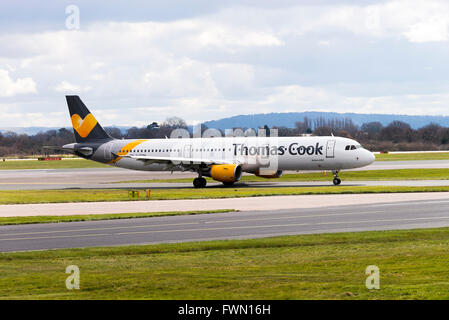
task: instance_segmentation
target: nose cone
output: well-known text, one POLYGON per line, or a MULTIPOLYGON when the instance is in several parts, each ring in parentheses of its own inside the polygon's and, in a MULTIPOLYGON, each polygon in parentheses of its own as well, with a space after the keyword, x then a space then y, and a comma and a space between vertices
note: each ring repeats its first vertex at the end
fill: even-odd
POLYGON ((367 150, 364 151, 366 151, 365 154, 366 154, 365 157, 366 164, 364 165, 369 165, 373 163, 375 160, 375 155, 371 152, 367 150))

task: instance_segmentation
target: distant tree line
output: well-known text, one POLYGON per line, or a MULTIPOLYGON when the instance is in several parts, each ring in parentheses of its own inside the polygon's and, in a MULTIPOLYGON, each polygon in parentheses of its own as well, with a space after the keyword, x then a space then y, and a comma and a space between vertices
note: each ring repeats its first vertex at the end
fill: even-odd
MULTIPOLYGON (((432 123, 416 130, 406 123, 399 121, 394 121, 384 127, 380 122, 365 123, 360 126, 354 124, 350 118, 340 119, 327 119, 321 118, 311 119, 305 118, 296 122, 294 128, 276 127, 279 136, 321 135, 330 135, 341 136, 355 139, 372 151, 443 150, 449 150, 449 128, 432 123)), ((45 154, 43 146, 61 146, 75 141, 73 131, 65 128, 57 130, 50 130, 33 135, 19 134, 12 132, 0 133, 0 156, 9 156, 40 155, 45 154)), ((113 137, 119 139, 133 139, 137 138, 152 139, 170 137, 172 130, 180 128, 187 129, 188 127, 185 121, 178 117, 171 117, 159 125, 155 122, 143 127, 133 127, 123 131, 114 127, 106 127, 105 130, 113 137)), ((239 128, 244 132, 249 128, 239 128)), ((267 125, 260 129, 268 129, 267 125)), ((203 127, 202 130, 208 129, 203 127)))
MULTIPOLYGON (((40 132, 34 135, 20 134, 12 132, 0 133, 0 157, 9 156, 42 155, 47 152, 56 153, 48 150, 44 150, 44 146, 62 146, 62 145, 75 142, 73 130, 64 128, 56 130, 49 130, 44 132, 40 132)), ((183 119, 176 117, 169 118, 160 125, 154 122, 151 124, 141 128, 133 127, 123 132, 119 129, 115 127, 104 127, 105 131, 113 137, 119 139, 128 139, 143 138, 150 139, 170 137, 170 133, 175 129, 179 128, 183 128, 187 129, 187 124, 183 119)))
POLYGON ((294 128, 288 128, 282 127, 278 128, 278 136, 284 136, 310 134, 321 136, 324 135, 330 135, 341 136, 355 139, 372 151, 402 151, 425 150, 444 150, 449 149, 449 128, 432 123, 416 130, 407 123, 399 121, 394 121, 384 127, 380 122, 371 122, 362 124, 359 128, 350 118, 340 119, 330 119, 318 118, 312 120, 305 118, 301 121, 297 121, 294 128))

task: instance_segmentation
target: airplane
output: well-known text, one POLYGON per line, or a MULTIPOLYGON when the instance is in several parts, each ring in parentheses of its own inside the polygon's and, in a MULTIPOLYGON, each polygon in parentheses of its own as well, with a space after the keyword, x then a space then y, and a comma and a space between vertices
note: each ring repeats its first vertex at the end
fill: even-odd
POLYGON ((249 137, 213 137, 157 139, 116 139, 107 134, 79 97, 75 95, 68 95, 66 98, 73 127, 76 142, 64 145, 61 149, 83 158, 117 167, 145 171, 190 171, 198 173, 198 177, 193 180, 193 187, 198 188, 206 187, 206 177, 210 177, 226 186, 231 186, 241 178, 243 172, 266 178, 280 178, 285 170, 294 170, 333 171, 333 185, 338 185, 342 182, 338 175, 340 170, 357 168, 369 165, 376 159, 373 154, 356 141, 348 138, 331 136, 249 137))

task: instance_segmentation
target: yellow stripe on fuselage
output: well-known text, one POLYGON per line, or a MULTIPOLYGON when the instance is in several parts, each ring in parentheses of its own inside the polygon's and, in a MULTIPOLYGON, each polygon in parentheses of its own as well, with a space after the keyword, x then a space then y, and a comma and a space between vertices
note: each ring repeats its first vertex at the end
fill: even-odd
POLYGON ((120 156, 126 155, 134 148, 138 145, 144 142, 148 141, 148 139, 137 139, 139 140, 134 140, 123 147, 121 149, 117 154, 118 157, 108 162, 109 164, 118 162, 118 161, 123 158, 120 156))

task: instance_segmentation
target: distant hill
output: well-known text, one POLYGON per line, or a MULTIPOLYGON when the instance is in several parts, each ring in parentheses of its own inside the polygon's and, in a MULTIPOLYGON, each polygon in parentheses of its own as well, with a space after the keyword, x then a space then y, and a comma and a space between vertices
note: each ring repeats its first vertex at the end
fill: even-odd
MULTIPOLYGON (((313 121, 318 118, 331 119, 339 119, 350 118, 354 124, 361 126, 364 123, 376 121, 381 123, 385 126, 396 120, 402 121, 408 123, 413 129, 417 129, 432 123, 436 123, 445 127, 449 127, 449 116, 424 116, 404 115, 382 114, 336 113, 332 112, 293 112, 289 113, 274 113, 246 115, 241 115, 215 120, 207 121, 203 123, 209 128, 225 129, 238 127, 245 128, 257 128, 266 125, 270 127, 276 126, 280 127, 282 126, 291 128, 295 127, 295 121, 302 121, 306 117, 313 121)), ((10 131, 20 134, 34 135, 40 132, 44 132, 50 130, 57 130, 61 127, 1 127, 0 132, 3 134, 10 131)), ((123 133, 131 127, 128 126, 113 126, 120 129, 123 133)), ((192 131, 192 126, 189 126, 189 130, 192 131)), ((72 128, 67 127, 66 129, 72 130, 72 128)))
POLYGON ((17 134, 21 134, 34 135, 40 132, 43 132, 51 130, 57 130, 61 128, 59 127, 1 127, 0 129, 0 133, 13 132, 17 134))
POLYGON ((426 116, 404 115, 382 114, 369 114, 347 113, 321 112, 293 112, 289 113, 272 113, 264 114, 242 115, 204 122, 203 124, 210 128, 222 129, 222 130, 236 127, 257 128, 266 125, 270 127, 276 126, 280 127, 282 126, 291 128, 295 127, 295 121, 301 121, 306 117, 312 120, 322 117, 325 119, 341 119, 348 118, 352 119, 353 123, 360 126, 364 123, 377 121, 381 123, 385 126, 396 120, 408 123, 412 128, 417 129, 432 123, 436 123, 442 126, 449 127, 449 116, 426 116))

